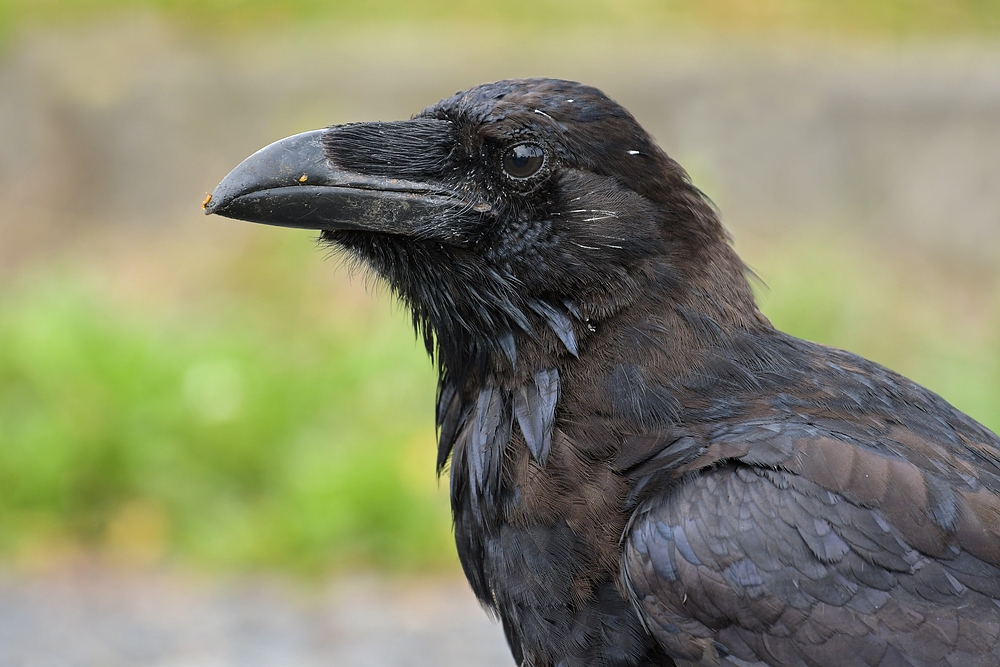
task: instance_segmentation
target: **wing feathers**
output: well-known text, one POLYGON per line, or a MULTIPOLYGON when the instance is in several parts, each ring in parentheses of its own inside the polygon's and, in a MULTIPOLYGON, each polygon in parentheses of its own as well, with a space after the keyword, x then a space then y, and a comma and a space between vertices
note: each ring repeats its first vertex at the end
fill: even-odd
MULTIPOLYGON (((959 547, 966 513, 978 519, 1000 515, 1000 505, 993 496, 967 492, 941 501, 947 493, 927 482, 927 474, 908 462, 862 451, 849 457, 827 449, 837 441, 816 444, 815 456, 789 457, 788 468, 805 461, 849 462, 853 472, 859 460, 882 458, 887 497, 876 510, 790 470, 769 470, 730 463, 685 478, 669 492, 647 500, 636 513, 625 547, 626 579, 651 631, 668 651, 688 661, 707 660, 703 638, 708 631, 722 645, 717 658, 700 664, 789 666, 820 665, 826 667, 908 665, 943 667, 1000 663, 1000 568, 959 547), (936 557, 909 539, 917 525, 942 540, 924 540, 945 555, 936 557), (953 501, 957 532, 949 534, 932 514, 953 501), (890 498, 897 488, 900 500, 890 498)), ((850 482, 841 482, 844 491, 854 490, 850 482)))

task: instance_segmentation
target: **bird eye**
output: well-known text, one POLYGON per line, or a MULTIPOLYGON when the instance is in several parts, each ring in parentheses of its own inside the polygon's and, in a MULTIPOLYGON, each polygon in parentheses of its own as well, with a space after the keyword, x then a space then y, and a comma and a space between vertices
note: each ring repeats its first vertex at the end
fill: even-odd
POLYGON ((545 162, 545 153, 539 145, 530 143, 524 143, 507 148, 504 153, 502 162, 503 168, 508 175, 515 179, 526 179, 536 174, 541 169, 545 162))

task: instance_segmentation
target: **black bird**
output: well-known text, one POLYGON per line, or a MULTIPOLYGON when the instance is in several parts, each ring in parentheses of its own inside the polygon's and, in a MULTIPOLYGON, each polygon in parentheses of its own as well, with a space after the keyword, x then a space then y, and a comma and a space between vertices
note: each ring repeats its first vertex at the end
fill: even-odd
POLYGON ((406 121, 346 124, 291 137, 258 151, 227 176, 206 205, 206 212, 262 223, 322 230, 321 239, 358 259, 386 281, 412 312, 413 322, 438 364, 438 471, 449 467, 456 540, 464 572, 481 603, 500 618, 516 663, 528 667, 667 665, 944 667, 1000 665, 1000 439, 933 393, 877 364, 776 331, 757 308, 741 261, 711 204, 627 111, 593 87, 566 81, 528 78, 481 85, 443 100, 406 121))

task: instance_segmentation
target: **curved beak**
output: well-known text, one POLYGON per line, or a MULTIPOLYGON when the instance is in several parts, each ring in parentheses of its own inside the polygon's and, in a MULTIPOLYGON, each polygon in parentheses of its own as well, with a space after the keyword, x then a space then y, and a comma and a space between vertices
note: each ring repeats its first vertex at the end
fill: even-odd
POLYGON ((467 202, 455 192, 440 185, 379 175, 369 175, 339 168, 324 155, 322 138, 329 130, 317 130, 288 137, 263 148, 246 159, 224 178, 202 206, 206 214, 216 214, 246 221, 288 227, 322 230, 363 230, 413 236, 444 237, 455 234, 455 227, 444 222, 473 212, 478 217, 485 210, 482 206, 467 202))

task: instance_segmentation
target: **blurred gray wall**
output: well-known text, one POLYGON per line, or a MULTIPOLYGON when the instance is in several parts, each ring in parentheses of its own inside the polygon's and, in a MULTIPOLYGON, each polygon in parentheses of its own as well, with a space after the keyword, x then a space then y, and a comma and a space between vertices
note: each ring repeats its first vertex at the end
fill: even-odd
POLYGON ((229 169, 250 152, 287 134, 338 122, 405 117, 445 95, 479 82, 512 76, 544 75, 578 79, 597 85, 632 111, 719 205, 726 220, 744 235, 761 226, 845 225, 907 243, 993 262, 1000 258, 1000 48, 936 46, 868 50, 800 45, 793 48, 698 43, 630 44, 570 35, 512 43, 502 37, 401 29, 358 32, 318 29, 221 39, 179 33, 154 18, 142 17, 123 22, 26 35, 0 55, 0 272, 84 235, 111 228, 161 226, 199 215, 198 204, 229 169))

